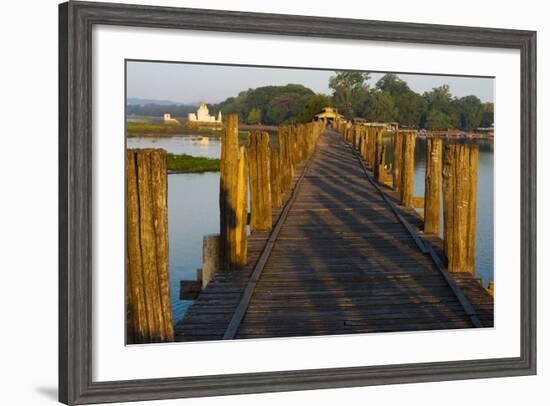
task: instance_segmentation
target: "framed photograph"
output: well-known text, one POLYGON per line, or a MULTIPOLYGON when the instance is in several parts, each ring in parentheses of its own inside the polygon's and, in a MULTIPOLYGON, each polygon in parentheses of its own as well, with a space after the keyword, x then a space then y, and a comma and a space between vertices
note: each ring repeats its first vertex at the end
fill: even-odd
POLYGON ((59 228, 60 250, 59 400, 68 405, 525 375, 536 374, 536 32, 528 31, 100 3, 70 2, 59 5, 59 228))

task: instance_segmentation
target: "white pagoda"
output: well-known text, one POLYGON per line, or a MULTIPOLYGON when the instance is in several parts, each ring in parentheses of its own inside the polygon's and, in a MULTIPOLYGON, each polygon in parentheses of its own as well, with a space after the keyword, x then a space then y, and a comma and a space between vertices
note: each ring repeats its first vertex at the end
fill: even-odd
POLYGON ((222 124, 222 117, 221 112, 219 112, 217 118, 214 116, 210 116, 208 108, 204 102, 200 106, 196 113, 188 113, 188 121, 198 123, 213 123, 222 124))

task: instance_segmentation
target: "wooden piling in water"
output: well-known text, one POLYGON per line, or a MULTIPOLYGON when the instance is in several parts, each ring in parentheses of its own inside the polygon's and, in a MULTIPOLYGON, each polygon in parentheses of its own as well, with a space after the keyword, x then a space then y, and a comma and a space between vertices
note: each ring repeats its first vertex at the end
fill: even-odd
POLYGON ((393 138, 393 166, 392 170, 393 178, 393 186, 394 190, 400 192, 401 186, 402 157, 403 138, 403 134, 399 132, 395 132, 393 138))
POLYGON ((386 148, 382 141, 383 133, 382 129, 377 128, 375 134, 375 158, 373 171, 375 180, 378 182, 383 183, 385 176, 385 154, 386 148))
POLYGON ((369 133, 368 155, 368 159, 367 160, 368 164, 373 171, 374 167, 376 158, 376 128, 374 127, 368 127, 369 133))
POLYGON ((290 155, 289 145, 288 126, 278 126, 278 136, 279 152, 281 175, 281 182, 283 194, 289 191, 291 187, 292 181, 294 174, 294 167, 291 160, 290 155))
POLYGON ((445 156, 443 172, 444 220, 444 247, 448 262, 448 272, 466 272, 474 275, 475 269, 475 240, 477 196, 478 145, 453 144, 445 146, 445 156))
MULTIPOLYGON (((227 115, 224 130, 221 140, 220 179, 220 193, 219 197, 220 207, 220 248, 222 264, 225 270, 241 269, 243 265, 238 255, 243 252, 243 244, 246 244, 246 238, 243 240, 237 236, 242 234, 242 223, 246 224, 246 216, 242 219, 242 213, 247 202, 239 198, 248 180, 241 178, 246 175, 246 161, 241 162, 238 153, 238 115, 227 115)), ((242 153, 242 159, 246 160, 246 156, 242 153)))
POLYGON ((270 161, 271 199, 272 207, 278 208, 282 206, 283 202, 283 195, 281 167, 281 161, 280 152, 279 148, 270 148, 270 161))
POLYGON ((247 154, 244 145, 239 147, 239 155, 237 167, 237 184, 236 217, 235 232, 236 244, 235 267, 241 269, 247 265, 247 233, 248 203, 249 175, 249 166, 247 154))
POLYGON ((442 139, 428 138, 426 141, 426 161, 425 184, 424 213, 424 232, 440 236, 441 212, 442 164, 442 139))
MULTIPOLYGON (((256 132, 249 133, 248 145, 249 159, 250 191, 250 202, 251 210, 250 227, 251 231, 257 230, 268 231, 272 229, 272 224, 270 174, 270 167, 269 135, 265 132, 256 132)), ((294 159, 298 159, 296 151, 297 146, 294 144, 294 159)))
POLYGON ((212 279, 216 273, 221 269, 220 262, 220 235, 203 235, 202 258, 201 279, 202 285, 202 289, 204 289, 212 279))
POLYGON ((126 185, 127 201, 126 205, 127 227, 126 262, 127 290, 127 341, 130 344, 164 342, 173 341, 174 336, 170 298, 168 259, 167 185, 166 152, 161 149, 129 149, 126 154, 126 185))
POLYGON ((416 138, 416 134, 412 132, 407 132, 403 134, 402 155, 401 176, 401 180, 400 184, 401 188, 401 204, 405 207, 413 207, 414 177, 414 154, 416 138))

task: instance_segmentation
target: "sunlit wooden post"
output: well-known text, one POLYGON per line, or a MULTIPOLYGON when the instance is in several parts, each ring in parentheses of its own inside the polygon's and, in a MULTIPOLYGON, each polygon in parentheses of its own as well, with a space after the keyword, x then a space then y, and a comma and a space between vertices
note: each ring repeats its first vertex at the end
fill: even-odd
POLYGON ((448 262, 448 272, 466 272, 471 274, 475 273, 475 242, 477 194, 478 146, 474 145, 454 144, 445 146, 445 157, 443 173, 444 219, 444 247, 448 262))
POLYGON ((294 166, 290 154, 290 145, 289 126, 279 126, 278 131, 278 140, 280 152, 280 157, 281 163, 280 163, 282 178, 282 184, 284 192, 288 192, 291 187, 294 174, 294 166))
POLYGON ((368 127, 363 127, 362 136, 362 142, 361 149, 360 153, 363 160, 363 161, 367 162, 368 156, 368 127))
MULTIPOLYGON (((247 160, 243 153, 239 159, 238 140, 238 115, 228 115, 226 118, 224 131, 221 141, 220 178, 220 193, 219 197, 220 207, 220 248, 222 263, 222 267, 226 270, 238 269, 242 267, 242 261, 239 260, 239 255, 243 250, 242 244, 246 244, 246 238, 244 241, 238 237, 242 232, 242 221, 241 214, 243 210, 243 206, 242 193, 243 185, 246 185, 247 179, 241 178, 246 175, 246 169, 240 169, 245 161, 240 160, 247 160)), ((243 222, 246 224, 246 215, 243 222)))
POLYGON ((251 211, 250 226, 251 231, 257 230, 270 231, 272 226, 272 211, 270 179, 270 162, 269 135, 264 132, 251 132, 248 141, 249 163, 250 189, 250 207, 251 211))
POLYGON ((278 208, 282 206, 282 181, 280 159, 280 150, 277 148, 270 148, 270 174, 271 198, 273 207, 278 208))
POLYGON ((414 152, 415 148, 416 134, 412 132, 405 132, 403 135, 402 158, 401 185, 401 204, 406 207, 413 207, 414 177, 414 152))
POLYGON ((381 182, 385 181, 385 154, 386 148, 382 141, 383 133, 382 128, 377 128, 375 134, 375 159, 373 173, 374 171, 374 177, 376 181, 381 182))
POLYGON ((356 148, 354 149, 359 150, 359 141, 361 134, 361 126, 357 125, 355 125, 353 131, 353 148, 356 148))
POLYGON ((168 259, 167 177, 166 160, 166 152, 161 149, 129 149, 126 154, 126 184, 127 204, 126 208, 127 226, 126 260, 127 284, 127 306, 128 324, 127 339, 128 343, 148 343, 173 341, 174 337, 170 297, 168 259))
POLYGON ((221 269, 220 262, 220 235, 203 235, 202 260, 202 266, 200 274, 200 278, 202 289, 204 289, 213 278, 216 273, 221 269))
POLYGON ((400 132, 396 131, 393 136, 393 169, 392 167, 393 175, 393 187, 395 191, 400 191, 401 185, 402 158, 403 134, 400 132))
POLYGON ((235 267, 239 269, 244 268, 247 263, 247 236, 246 231, 248 212, 248 199, 249 177, 249 169, 247 153, 244 146, 239 147, 239 155, 237 167, 237 190, 236 213, 235 236, 236 244, 235 267))
POLYGON ((369 138, 368 163, 372 170, 374 170, 374 168, 376 157, 376 128, 372 126, 370 127, 369 128, 369 138))
POLYGON ((440 236, 441 213, 441 202, 442 174, 442 140, 435 138, 428 138, 426 141, 426 162, 425 185, 424 220, 424 232, 440 236))

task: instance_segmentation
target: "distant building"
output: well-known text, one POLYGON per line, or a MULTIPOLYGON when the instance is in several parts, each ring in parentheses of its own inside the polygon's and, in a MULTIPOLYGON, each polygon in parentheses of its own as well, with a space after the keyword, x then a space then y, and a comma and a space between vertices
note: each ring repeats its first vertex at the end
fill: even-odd
POLYGON ((171 118, 171 114, 167 113, 165 113, 163 117, 163 120, 164 124, 178 125, 181 123, 176 119, 171 118))
POLYGON ((321 113, 315 115, 315 119, 320 121, 331 122, 338 120, 342 120, 343 116, 339 114, 338 113, 337 109, 332 107, 324 107, 321 113))
POLYGON ((200 106, 196 113, 188 113, 188 121, 195 123, 213 123, 222 124, 222 117, 221 112, 219 112, 217 118, 214 116, 210 116, 208 108, 204 102, 200 106))

